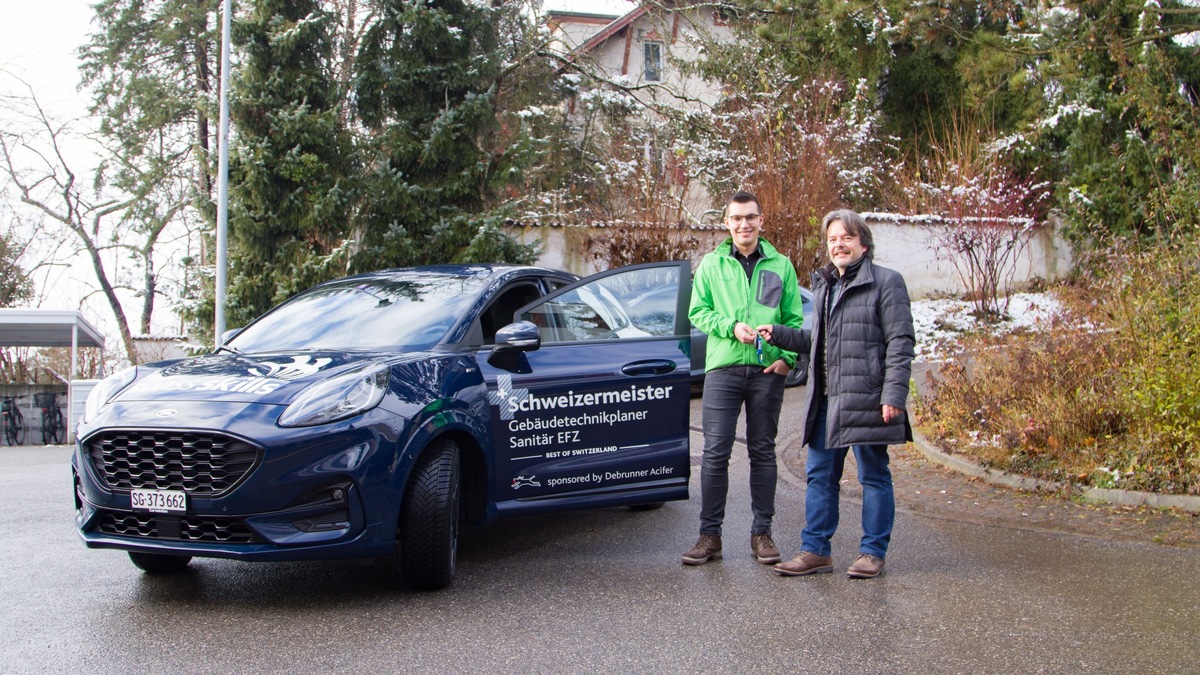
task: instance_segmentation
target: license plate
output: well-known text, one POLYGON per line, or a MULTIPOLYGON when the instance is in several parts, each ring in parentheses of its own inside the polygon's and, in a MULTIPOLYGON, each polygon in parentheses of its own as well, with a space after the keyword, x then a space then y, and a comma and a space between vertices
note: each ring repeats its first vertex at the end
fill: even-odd
POLYGON ((133 489, 131 493, 131 502, 133 510, 160 513, 186 513, 186 492, 179 490, 133 489))

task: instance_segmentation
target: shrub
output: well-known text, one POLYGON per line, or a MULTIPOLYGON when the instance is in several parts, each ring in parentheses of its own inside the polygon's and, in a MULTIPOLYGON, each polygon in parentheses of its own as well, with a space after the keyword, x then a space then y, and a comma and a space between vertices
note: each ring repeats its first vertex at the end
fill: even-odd
POLYGON ((1109 247, 1109 253, 1077 284, 1057 290, 1065 309, 1049 326, 1001 338, 976 334, 960 341, 958 352, 940 366, 917 410, 918 422, 945 447, 994 467, 1051 479, 1170 493, 1200 494, 1200 358, 1200 245, 1195 239, 1172 241, 1139 252, 1122 244, 1109 247))
POLYGON ((940 141, 911 155, 895 174, 893 204, 902 213, 933 215, 926 228, 935 249, 952 264, 972 301, 978 318, 993 322, 1002 320, 1009 310, 1005 299, 1012 290, 1012 282, 1019 260, 1034 233, 1037 221, 1042 218, 1049 193, 1047 185, 1013 171, 1004 146, 986 143, 985 139, 995 137, 991 129, 965 117, 955 117, 942 131, 940 141))
POLYGON ((738 78, 729 84, 726 96, 695 130, 690 142, 682 148, 698 175, 708 180, 709 193, 723 200, 739 188, 754 191, 766 214, 763 236, 792 261, 801 280, 807 280, 812 272, 828 263, 818 229, 824 214, 845 204, 860 209, 876 202, 889 167, 882 159, 887 140, 877 132, 878 117, 869 111, 864 99, 867 95, 862 82, 852 87, 832 75, 818 75, 808 80, 787 75, 775 61, 756 62, 756 77, 738 78))

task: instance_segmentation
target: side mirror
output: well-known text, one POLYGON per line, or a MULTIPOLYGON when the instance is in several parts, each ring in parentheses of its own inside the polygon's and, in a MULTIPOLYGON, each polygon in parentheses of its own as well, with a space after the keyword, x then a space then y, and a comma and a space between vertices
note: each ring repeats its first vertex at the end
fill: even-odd
POLYGON ((242 326, 237 328, 234 328, 224 331, 221 336, 221 341, 218 347, 225 345, 225 344, 242 330, 242 326))
POLYGON ((505 326, 497 331, 495 338, 495 353, 510 352, 520 352, 533 351, 540 348, 540 334, 537 326, 530 321, 519 321, 505 326))

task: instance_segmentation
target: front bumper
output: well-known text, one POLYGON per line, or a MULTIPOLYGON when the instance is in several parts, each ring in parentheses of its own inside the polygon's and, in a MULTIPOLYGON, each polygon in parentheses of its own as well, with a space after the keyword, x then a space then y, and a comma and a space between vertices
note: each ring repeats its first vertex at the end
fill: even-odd
POLYGON ((385 525, 397 437, 395 416, 379 409, 344 422, 310 428, 283 429, 274 424, 281 409, 274 405, 172 403, 177 410, 168 428, 141 409, 143 404, 115 404, 101 420, 82 429, 73 459, 77 528, 87 547, 246 560, 304 560, 388 555, 395 549, 395 524, 385 525), (154 513, 132 509, 130 488, 183 490, 188 495, 185 513, 154 513), (214 445, 237 446, 238 460, 227 462, 210 451, 214 445), (250 463, 240 474, 225 465, 250 463))

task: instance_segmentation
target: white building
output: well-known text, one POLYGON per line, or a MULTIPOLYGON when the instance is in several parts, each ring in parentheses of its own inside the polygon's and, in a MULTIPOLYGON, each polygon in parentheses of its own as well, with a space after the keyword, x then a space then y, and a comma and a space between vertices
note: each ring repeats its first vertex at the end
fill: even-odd
POLYGON ((728 21, 713 6, 668 8, 660 5, 643 5, 620 17, 557 11, 549 12, 549 27, 559 49, 572 61, 587 61, 586 69, 602 78, 634 89, 643 101, 666 103, 681 107, 711 105, 719 99, 721 92, 716 84, 682 72, 679 64, 699 60, 705 42, 731 40, 733 33, 728 21))
MULTIPOLYGON (((651 127, 657 125, 659 108, 677 110, 702 110, 717 104, 723 94, 720 85, 688 72, 682 66, 702 59, 705 45, 732 40, 735 34, 730 24, 713 6, 696 6, 654 4, 641 6, 620 17, 564 12, 550 12, 548 23, 555 46, 564 59, 563 70, 569 70, 572 65, 588 75, 587 82, 636 99, 647 113, 651 127)), ((671 195, 672 206, 663 206, 663 217, 674 222, 700 222, 705 214, 718 206, 698 181, 690 179, 678 157, 669 149, 646 140, 641 154, 659 182, 656 193, 671 195)), ((577 115, 576 99, 566 101, 566 114, 577 115)))

